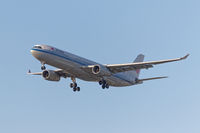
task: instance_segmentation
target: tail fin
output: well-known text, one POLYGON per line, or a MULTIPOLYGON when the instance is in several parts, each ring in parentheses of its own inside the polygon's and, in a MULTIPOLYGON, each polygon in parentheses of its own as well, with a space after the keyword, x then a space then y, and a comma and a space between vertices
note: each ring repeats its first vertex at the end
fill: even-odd
MULTIPOLYGON (((143 54, 139 54, 134 61, 134 63, 139 62, 143 62, 144 60, 144 55, 143 54)), ((137 76, 138 79, 140 73, 140 69, 138 69, 136 70, 137 76)))
MULTIPOLYGON (((135 81, 134 82, 139 79, 139 77, 140 69, 136 69, 138 70, 127 71, 123 72, 126 77, 131 81, 135 81)), ((139 62, 143 62, 144 58, 144 55, 140 54, 139 54, 134 61, 134 63, 139 62)))
POLYGON ((139 54, 134 61, 134 63, 137 62, 143 62, 144 60, 144 55, 143 54, 139 54))

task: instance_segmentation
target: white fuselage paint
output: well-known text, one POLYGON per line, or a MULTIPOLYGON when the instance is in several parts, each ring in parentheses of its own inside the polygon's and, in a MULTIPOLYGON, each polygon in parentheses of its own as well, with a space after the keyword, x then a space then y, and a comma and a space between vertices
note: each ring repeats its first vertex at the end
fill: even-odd
POLYGON ((62 69, 66 71, 75 77, 86 81, 92 81, 97 82, 103 79, 105 79, 110 86, 127 86, 134 85, 135 83, 136 73, 135 71, 131 71, 129 75, 128 72, 123 72, 111 75, 112 76, 108 76, 100 77, 95 74, 92 73, 92 70, 91 72, 87 72, 82 69, 81 67, 91 65, 102 65, 100 64, 81 57, 75 55, 68 52, 63 51, 53 47, 45 45, 39 45, 43 48, 42 49, 36 48, 32 48, 31 51, 32 55, 42 63, 46 64, 62 69), (131 73, 131 77, 130 75, 131 73))

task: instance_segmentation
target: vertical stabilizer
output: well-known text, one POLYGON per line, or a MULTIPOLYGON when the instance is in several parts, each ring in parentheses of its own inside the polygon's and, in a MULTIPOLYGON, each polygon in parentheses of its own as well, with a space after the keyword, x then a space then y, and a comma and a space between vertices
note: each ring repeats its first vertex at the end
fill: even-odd
MULTIPOLYGON (((139 54, 134 61, 134 63, 139 62, 143 62, 144 60, 144 55, 143 54, 139 54)), ((140 69, 138 69, 136 70, 137 76, 138 79, 140 73, 140 69)))
POLYGON ((144 60, 144 55, 143 54, 139 54, 134 61, 135 62, 143 62, 144 60))
MULTIPOLYGON (((125 78, 126 76, 126 79, 132 82, 136 82, 135 83, 138 81, 140 72, 140 69, 136 69, 138 70, 134 70, 122 72, 124 75, 125 78)), ((144 60, 144 55, 143 54, 139 54, 134 61, 134 63, 141 62, 145 61, 144 60)))

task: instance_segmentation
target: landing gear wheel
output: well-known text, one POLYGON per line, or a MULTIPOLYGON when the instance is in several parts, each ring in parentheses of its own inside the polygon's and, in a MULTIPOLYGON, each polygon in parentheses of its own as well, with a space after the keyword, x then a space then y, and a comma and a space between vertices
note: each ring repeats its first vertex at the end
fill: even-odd
POLYGON ((102 85, 102 89, 108 88, 107 89, 109 88, 109 84, 107 84, 106 80, 103 80, 99 81, 99 84, 102 85))
POLYGON ((80 87, 77 87, 77 91, 80 91, 80 87))
POLYGON ((106 87, 104 83, 102 86, 102 89, 106 89, 104 88, 106 87))
POLYGON ((109 89, 109 85, 107 84, 104 86, 108 89, 109 89))
POLYGON ((74 84, 73 86, 73 83, 70 83, 70 88, 73 88, 74 84))
POLYGON ((104 83, 101 81, 99 81, 99 85, 102 85, 104 83))
POLYGON ((41 70, 45 70, 46 68, 47 67, 43 66, 42 65, 41 70))
POLYGON ((77 88, 73 88, 73 90, 74 92, 79 91, 80 91, 80 87, 75 87, 77 88))

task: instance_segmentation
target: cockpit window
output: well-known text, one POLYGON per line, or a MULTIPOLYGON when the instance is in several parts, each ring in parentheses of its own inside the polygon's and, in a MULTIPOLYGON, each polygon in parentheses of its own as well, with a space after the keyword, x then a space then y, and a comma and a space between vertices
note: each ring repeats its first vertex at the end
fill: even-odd
POLYGON ((35 46, 32 48, 42 49, 42 47, 40 46, 35 46))

